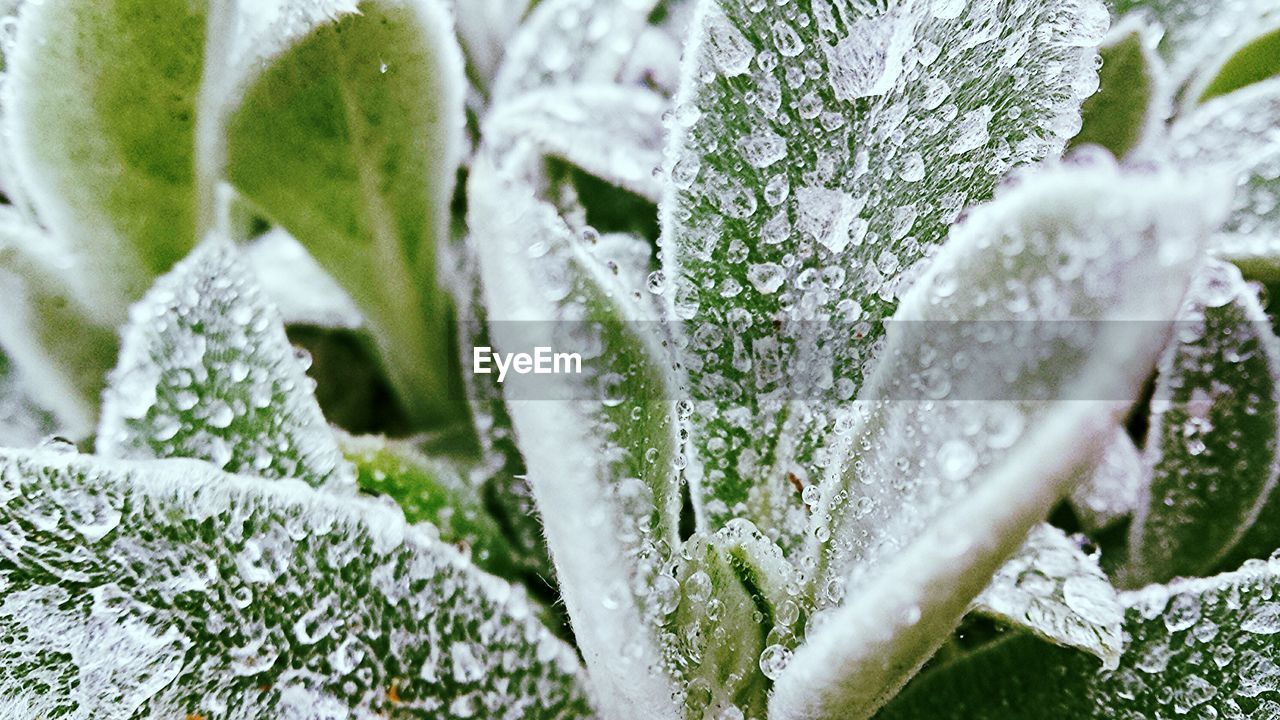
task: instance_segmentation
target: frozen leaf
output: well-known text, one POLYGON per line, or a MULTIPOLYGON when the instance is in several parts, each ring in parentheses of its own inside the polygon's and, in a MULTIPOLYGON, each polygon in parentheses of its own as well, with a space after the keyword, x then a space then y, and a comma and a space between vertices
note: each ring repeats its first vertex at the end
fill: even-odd
POLYGON ((586 83, 608 83, 617 81, 658 0, 545 0, 540 2, 512 38, 505 58, 498 72, 492 95, 495 103, 501 104, 534 90, 556 86, 586 83))
POLYGON ((1245 265, 1254 260, 1272 261, 1280 252, 1280 192, 1280 140, 1276 129, 1280 122, 1280 79, 1273 79, 1213 100, 1177 121, 1170 131, 1169 152, 1180 165, 1202 172, 1221 172, 1237 179, 1238 188, 1233 210, 1214 246, 1218 254, 1245 265))
POLYGON ((1253 522, 1280 474, 1280 344, 1254 290, 1245 284, 1236 267, 1212 260, 1198 274, 1180 314, 1173 342, 1161 359, 1145 453, 1150 479, 1131 525, 1129 562, 1123 577, 1133 588, 1179 576, 1197 576, 1213 568, 1253 522))
POLYGON ((825 478, 813 515, 814 590, 817 609, 790 669, 776 684, 771 719, 865 717, 892 695, 936 649, 992 575, 1060 498, 1095 466, 1164 346, 1199 253, 1226 200, 1222 189, 1167 172, 1148 176, 1124 174, 1110 164, 1034 173, 960 224, 895 314, 881 360, 844 432, 851 463, 825 478))
POLYGON ((502 529, 485 508, 479 490, 455 463, 425 455, 408 442, 376 437, 350 437, 340 436, 343 453, 356 467, 358 488, 365 493, 387 497, 399 505, 410 523, 428 523, 437 530, 441 541, 456 547, 481 569, 501 577, 514 579, 517 569, 512 550, 503 535, 502 529))
POLYGON ((127 305, 142 296, 154 278, 188 253, 196 240, 194 148, 197 98, 202 75, 207 3, 182 0, 50 0, 26 4, 21 14, 15 50, 8 54, 5 112, 6 131, 21 185, 50 231, 49 241, 59 256, 72 262, 64 272, 91 310, 110 327, 124 320, 127 305))
POLYGON ((1093 475, 1073 490, 1070 496, 1071 507, 1076 517, 1087 531, 1094 532, 1110 527, 1131 514, 1136 510, 1145 485, 1147 473, 1140 452, 1124 429, 1117 429, 1112 442, 1102 457, 1093 475))
POLYGON ((879 720, 1035 720, 1069 717, 1073 720, 1137 720, 1174 717, 1239 719, 1275 717, 1280 705, 1280 657, 1275 640, 1279 605, 1273 599, 1280 588, 1276 567, 1258 561, 1236 572, 1207 579, 1186 580, 1121 595, 1127 610, 1124 630, 1128 641, 1118 669, 1099 673, 1096 661, 1067 649, 1048 649, 1032 637, 1010 637, 923 676, 877 716, 879 720))
POLYGON ((1133 29, 1109 40, 1101 49, 1103 64, 1100 70, 1099 92, 1085 101, 1082 110, 1082 131, 1071 140, 1072 147, 1093 144, 1104 147, 1117 157, 1122 157, 1158 128, 1161 121, 1161 95, 1164 91, 1161 62, 1149 48, 1142 29, 1133 29))
POLYGON ((589 173, 656 203, 663 187, 654 173, 661 164, 664 136, 662 116, 669 106, 664 98, 648 90, 609 84, 581 84, 570 87, 531 91, 507 103, 487 128, 487 132, 503 135, 519 134, 536 143, 546 155, 559 158, 589 173))
POLYGON ((385 506, 315 491, 297 482, 264 483, 217 472, 204 463, 111 461, 64 453, 0 451, 0 532, 4 533, 0 628, 7 640, 0 652, 0 695, 35 717, 151 717, 304 718, 327 717, 590 717, 573 653, 538 625, 520 591, 471 567, 460 555, 385 506))
POLYGON ((662 617, 663 654, 668 671, 684 684, 685 717, 696 720, 708 717, 766 717, 768 684, 781 673, 792 651, 796 624, 801 607, 787 590, 798 586, 799 576, 777 547, 746 520, 735 520, 713 534, 697 533, 687 541, 672 574, 660 574, 654 582, 662 617))
POLYGON ((1110 669, 1116 669, 1123 647, 1121 632, 1124 616, 1117 592, 1099 566, 1097 557, 1085 554, 1077 541, 1051 525, 1043 524, 1033 529, 1025 544, 995 575, 990 586, 975 600, 975 611, 1011 625, 1027 629, 1054 643, 1083 650, 1097 656, 1110 669))
POLYGON ((540 509, 559 584, 580 647, 607 717, 675 718, 674 686, 661 670, 655 628, 663 602, 653 580, 677 550, 680 491, 676 472, 681 459, 670 365, 653 311, 589 249, 593 231, 574 225, 581 213, 561 214, 546 193, 553 186, 538 143, 520 136, 505 137, 492 133, 476 159, 468 186, 470 238, 478 255, 492 351, 509 356, 534 352, 538 346, 580 356, 580 367, 555 374, 509 374, 501 387, 524 456, 530 487, 540 509))
POLYGON ((0 347, 22 379, 24 391, 36 405, 54 414, 60 432, 77 437, 92 433, 105 376, 116 358, 117 342, 114 330, 99 324, 96 313, 74 297, 68 297, 66 280, 60 271, 50 235, 28 221, 13 206, 0 206, 0 298, 5 298, 0 317, 0 347))
POLYGON ((824 0, 765 6, 745 0, 703 0, 696 22, 673 118, 669 158, 669 193, 662 204, 665 297, 688 335, 688 391, 696 406, 690 430, 696 453, 690 464, 695 506, 714 528, 734 517, 750 517, 788 552, 799 545, 806 521, 799 489, 818 481, 831 458, 816 452, 841 405, 852 399, 882 337, 882 323, 964 207, 989 198, 999 178, 1012 168, 1058 154, 1080 126, 1080 103, 1097 88, 1096 51, 1109 22, 1101 1, 1026 4, 1001 0, 961 3, 833 3, 824 0))
MULTIPOLYGON (((336 4, 332 16, 313 17, 293 43, 251 63, 239 81, 221 80, 223 86, 243 88, 218 99, 224 129, 227 178, 264 213, 291 233, 350 294, 365 317, 388 374, 410 416, 420 425, 446 420, 462 412, 451 374, 450 302, 440 280, 437 259, 449 232, 449 206, 462 150, 464 77, 461 56, 447 11, 438 0, 379 0, 356 5, 336 4)), ((301 12, 297 3, 284 3, 292 11, 301 12)))
POLYGON ((187 457, 204 460, 226 471, 272 479, 299 478, 314 486, 350 488, 351 473, 313 395, 314 383, 305 375, 309 360, 298 355, 290 344, 278 314, 233 246, 216 238, 205 242, 161 280, 130 312, 131 320, 124 332, 119 365, 112 374, 105 394, 97 450, 106 457, 136 459, 187 457))

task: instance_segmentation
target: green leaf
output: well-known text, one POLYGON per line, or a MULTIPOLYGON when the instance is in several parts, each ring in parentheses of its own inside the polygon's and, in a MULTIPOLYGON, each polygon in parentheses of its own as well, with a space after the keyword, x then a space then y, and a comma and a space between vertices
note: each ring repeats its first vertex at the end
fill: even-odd
POLYGON ((1217 73, 1200 94, 1199 101, 1203 102, 1265 80, 1280 74, 1280 64, 1277 60, 1280 56, 1280 29, 1275 29, 1250 41, 1238 50, 1218 69, 1217 73))
POLYGON ((226 475, 193 461, 128 462, 46 452, 0 451, 0 524, 23 541, 2 544, 0 570, 5 592, 0 605, 0 628, 8 640, 0 653, 0 695, 24 717, 370 717, 381 714, 410 718, 465 717, 590 717, 573 653, 534 621, 523 595, 501 581, 476 571, 457 553, 404 521, 399 512, 365 501, 313 491, 300 483, 272 483, 226 475))
POLYGON ((441 541, 456 547, 481 569, 507 579, 515 579, 517 566, 512 550, 503 535, 502 529, 486 510, 479 492, 458 466, 451 462, 429 457, 407 442, 374 437, 352 437, 341 435, 340 439, 344 455, 356 468, 358 486, 363 492, 388 497, 397 503, 410 523, 428 523, 437 530, 441 541))
POLYGON ((1188 104, 1196 102, 1201 97, 1196 85, 1202 87, 1217 74, 1215 70, 1238 49, 1232 43, 1254 36, 1260 28, 1274 28, 1280 21, 1280 11, 1271 0, 1245 0, 1227 3, 1206 3, 1199 0, 1108 0, 1117 15, 1134 13, 1156 28, 1159 39, 1157 50, 1166 61, 1170 72, 1170 91, 1181 91, 1188 82, 1191 86, 1184 99, 1188 104))
POLYGON ((991 583, 975 601, 975 610, 986 616, 1013 626, 1027 629, 1056 644, 1081 649, 1098 657, 1110 669, 1116 669, 1123 647, 1122 635, 1123 611, 1116 591, 1099 566, 1097 556, 1086 555, 1075 540, 1051 525, 1043 524, 1035 527, 1017 554, 996 573, 991 583))
POLYGON ((1081 132, 1070 142, 1073 147, 1092 144, 1104 147, 1117 157, 1122 157, 1135 148, 1151 128, 1161 120, 1157 116, 1158 101, 1156 97, 1160 80, 1156 66, 1159 60, 1147 47, 1143 33, 1136 30, 1104 45, 1101 49, 1100 91, 1085 101, 1082 110, 1083 123, 1081 132))
POLYGON ((581 355, 581 372, 508 376, 501 387, 528 470, 528 480, 543 520, 562 595, 578 641, 607 717, 675 718, 675 687, 657 669, 660 657, 654 630, 663 600, 655 595, 654 576, 679 548, 680 490, 676 470, 681 458, 671 368, 653 309, 591 250, 581 226, 570 225, 582 217, 580 209, 562 215, 547 193, 554 187, 540 145, 525 137, 489 133, 473 167, 468 186, 470 241, 478 257, 491 342, 498 353, 530 353, 537 345, 581 355))
POLYGON ((92 432, 105 376, 117 355, 117 340, 113 329, 99 325, 97 313, 68 292, 66 280, 59 267, 59 258, 50 235, 26 220, 16 208, 0 206, 0 297, 7 299, 4 311, 0 313, 0 346, 23 379, 24 390, 36 404, 52 412, 62 433, 79 438, 92 432))
POLYGON ((861 407, 843 427, 846 465, 826 478, 815 500, 812 549, 817 610, 806 639, 775 688, 770 720, 866 717, 896 692, 942 642, 995 572, 1075 483, 1092 472, 1165 345, 1197 259, 1226 202, 1225 188, 1192 182, 1175 173, 1138 176, 1101 164, 1033 174, 959 225, 905 299, 892 323, 875 373, 860 398, 861 407))
POLYGON ((1245 533, 1275 487, 1280 467, 1280 344, 1254 290, 1245 284, 1236 268, 1213 260, 1199 272, 1180 314, 1175 340, 1161 359, 1145 453, 1151 474, 1130 529, 1130 559, 1123 575, 1125 584, 1136 587, 1181 576, 1194 577, 1212 569, 1245 533))
POLYGON ((691 474, 695 507, 711 528, 735 517, 748 517, 788 552, 800 545, 807 522, 799 487, 817 482, 831 458, 819 449, 841 408, 853 399, 899 297, 966 206, 988 199, 1001 176, 1014 167, 1058 154, 1079 127, 1080 104, 1096 87, 1095 52, 1109 21, 1101 2, 1017 4, 1011 2, 836 4, 821 0, 762 6, 749 0, 702 0, 689 47, 669 145, 670 190, 662 205, 665 297, 685 326, 689 393, 693 399, 691 474))
POLYGON ((49 230, 56 254, 70 262, 66 281, 105 325, 121 323, 129 303, 141 297, 155 277, 184 256, 196 242, 194 148, 197 99, 203 67, 207 3, 182 0, 51 0, 26 3, 21 14, 15 49, 8 55, 7 84, 11 95, 5 107, 6 131, 21 185, 49 230))
POLYGON ((664 659, 670 673, 684 684, 685 717, 694 720, 710 717, 766 717, 768 690, 774 673, 785 665, 800 608, 789 592, 799 586, 799 575, 783 556, 780 549, 746 520, 737 520, 713 534, 697 533, 686 542, 673 574, 659 576, 654 582, 665 617, 661 629, 664 659))
POLYGON ((1027 636, 1013 636, 924 675, 876 717, 880 720, 1011 720, 1053 718, 1124 720, 1182 717, 1211 718, 1271 718, 1280 707, 1280 662, 1275 641, 1280 607, 1273 599, 1280 585, 1275 568, 1258 562, 1239 571, 1207 579, 1187 580, 1122 595, 1126 608, 1125 634, 1129 639, 1118 670, 1100 673, 1092 659, 1071 651, 1052 649, 1027 636))
POLYGON ((506 56, 494 81, 493 100, 498 106, 535 89, 584 83, 610 83, 618 80, 658 0, 545 0, 539 3, 510 41, 506 56))
POLYGON ((105 394, 96 448, 105 457, 128 459, 196 458, 230 472, 272 479, 299 478, 314 486, 351 489, 351 473, 313 395, 314 383, 306 376, 307 362, 295 354, 278 314, 230 243, 214 238, 203 243, 165 277, 130 311, 131 321, 124 331, 120 360, 105 394))
POLYGON ((462 415, 461 392, 454 385, 457 365, 451 347, 450 300, 442 287, 437 259, 449 233, 449 208, 462 149, 464 80, 461 57, 448 14, 437 0, 366 0, 357 6, 334 8, 335 18, 318 18, 288 46, 248 64, 247 78, 222 84, 241 89, 216 101, 225 113, 226 176, 260 211, 294 235, 352 296, 364 315, 400 401, 419 425, 439 424, 462 415))

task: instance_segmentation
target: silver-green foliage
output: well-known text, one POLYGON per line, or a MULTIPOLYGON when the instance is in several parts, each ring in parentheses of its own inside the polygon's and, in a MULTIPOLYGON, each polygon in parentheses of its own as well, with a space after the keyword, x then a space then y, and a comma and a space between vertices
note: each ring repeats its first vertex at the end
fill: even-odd
POLYGON ((0 5, 18 32, 5 57, 0 286, 15 299, 0 318, 0 442, 22 445, 59 426, 85 438, 102 369, 114 362, 90 456, 55 441, 0 457, 0 718, 447 717, 776 720, 1068 717, 1262 717, 1280 713, 1274 559, 1213 577, 1280 546, 1280 358, 1264 299, 1245 278, 1275 269, 1276 79, 1211 93, 1264 71, 1245 67, 1280 12, 1275 0, 1239 0, 1213 12, 1181 0, 1115 1, 1115 31, 1100 0, 360 0, 50 0, 0 5), (232 242, 256 215, 295 237, 349 296, 415 428, 451 432, 465 383, 480 447, 436 457, 430 439, 353 438, 329 428, 276 307, 232 242), (581 373, 459 380, 455 345, 524 352, 532 336, 583 350, 581 373), (976 649, 965 631, 994 623, 1004 637, 976 649), (132 302, 117 358, 110 336, 132 302), (1088 538, 1064 531, 1073 510, 1088 538))

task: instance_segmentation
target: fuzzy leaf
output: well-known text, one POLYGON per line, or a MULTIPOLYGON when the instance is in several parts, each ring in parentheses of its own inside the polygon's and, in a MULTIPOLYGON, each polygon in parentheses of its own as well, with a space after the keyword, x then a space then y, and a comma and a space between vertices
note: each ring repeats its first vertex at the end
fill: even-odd
POLYGON ((1082 131, 1070 141, 1073 147, 1092 144, 1104 147, 1117 157, 1122 157, 1138 145, 1143 138, 1160 120, 1156 112, 1159 106, 1156 97, 1160 83, 1155 66, 1158 60, 1147 47, 1142 32, 1136 30, 1118 38, 1112 39, 1101 48, 1102 66, 1100 70, 1099 92, 1085 101, 1082 110, 1082 131))
POLYGON ((1186 94, 1186 101, 1193 102, 1200 98, 1206 84, 1219 74, 1215 71, 1240 48, 1231 44, 1253 38, 1259 28, 1274 28, 1280 20, 1280 10, 1272 0, 1243 0, 1226 3, 1207 3, 1196 0, 1108 0, 1117 14, 1138 13, 1160 30, 1158 50, 1165 59, 1172 74, 1172 90, 1180 89, 1189 81, 1193 84, 1186 94))
POLYGON ((1131 526, 1130 557, 1124 581, 1133 588, 1179 576, 1194 577, 1212 569, 1249 528, 1280 475, 1280 344, 1254 290, 1245 284, 1235 267, 1213 260, 1200 271, 1180 314, 1175 340, 1161 360, 1145 454, 1151 477, 1131 526))
POLYGON ((1056 644, 1081 649, 1098 657, 1110 669, 1116 669, 1123 647, 1122 629, 1123 611, 1116 591, 1098 564, 1097 558, 1086 555, 1077 542, 1055 527, 1044 523, 1034 529, 1019 552, 997 572, 990 584, 975 601, 975 611, 1013 626, 1027 629, 1056 644))
POLYGON ((1096 532, 1110 527, 1135 511, 1147 480, 1148 471, 1144 466, 1142 456, 1132 440, 1124 430, 1118 429, 1092 477, 1072 491, 1070 499, 1074 514, 1088 532, 1096 532))
POLYGON ((798 574, 775 545, 746 520, 736 520, 714 534, 697 533, 687 541, 673 575, 662 575, 654 581, 665 616, 662 625, 663 653, 669 672, 685 684, 685 717, 696 720, 706 717, 764 717, 767 711, 767 692, 771 681, 784 665, 791 651, 784 643, 793 635, 800 608, 787 589, 799 586, 798 574))
POLYGON ((651 310, 587 248, 582 236, 545 196, 550 183, 540 147, 528 138, 489 134, 475 162, 468 189, 471 239, 478 256, 492 347, 499 353, 530 353, 537 345, 582 355, 581 373, 507 376, 503 393, 528 469, 528 480, 541 513, 566 608, 607 717, 675 718, 674 687, 657 671, 659 656, 654 630, 662 600, 654 595, 654 576, 677 550, 680 492, 676 473, 680 452, 670 367, 651 310))
POLYGON ((49 229, 56 254, 69 261, 69 284, 104 323, 110 326, 123 321, 127 306, 145 292, 154 277, 185 256, 196 241, 196 214, 194 152, 197 97, 201 80, 206 29, 206 3, 183 0, 52 0, 26 3, 20 15, 16 48, 8 56, 5 113, 9 146, 24 190, 49 229))
POLYGON ((441 541, 459 548, 482 570, 510 579, 516 575, 516 561, 500 527, 485 508, 479 492, 462 471, 451 462, 426 456, 407 442, 368 437, 361 438, 341 436, 341 443, 345 457, 356 466, 358 487, 364 492, 388 497, 401 507, 410 523, 428 523, 437 529, 441 541))
POLYGON ((495 103, 500 105, 533 90, 555 86, 585 83, 608 83, 617 81, 637 40, 659 0, 542 0, 510 41, 506 57, 497 74, 492 95, 495 103))
POLYGON ((1221 172, 1237 179, 1238 186, 1233 211, 1215 244, 1217 253, 1250 269, 1252 264, 1261 262, 1264 267, 1275 268, 1275 259, 1280 256, 1280 152, 1275 128, 1280 124, 1280 79, 1273 79, 1210 101, 1174 124, 1170 131, 1169 152, 1178 164, 1202 172, 1221 172))
POLYGON ((314 384, 306 375, 307 364, 294 353, 278 314, 233 246, 215 238, 202 244, 168 274, 130 311, 131 323, 124 331, 120 361, 106 392, 96 448, 104 457, 130 459, 193 458, 208 461, 221 470, 272 479, 299 478, 316 487, 351 488, 351 473, 313 395, 314 384))
POLYGON ((865 717, 890 697, 937 648, 997 569, 1078 480, 1092 471, 1162 350, 1197 257, 1227 200, 1219 188, 1192 183, 1177 174, 1126 175, 1110 165, 1035 174, 960 224, 896 313, 880 363, 860 400, 862 408, 845 428, 846 456, 857 459, 826 478, 813 512, 816 603, 819 615, 775 690, 771 719, 865 717))
POLYGON ((438 278, 437 257, 449 233, 449 207, 462 148, 464 79, 461 58, 448 14, 438 0, 368 0, 317 19, 290 46, 248 65, 253 71, 238 82, 222 81, 224 85, 243 89, 223 97, 227 178, 260 210, 295 236, 350 294, 364 314, 390 378, 410 416, 421 425, 443 421, 461 413, 460 393, 453 387, 449 300, 438 278))
POLYGON ((1044 718, 1070 718, 1074 720, 1136 720, 1179 717, 1216 718, 1267 718, 1280 711, 1280 657, 1274 635, 1280 628, 1280 607, 1274 598, 1280 587, 1276 569, 1259 562, 1237 572, 1206 579, 1188 580, 1121 595, 1127 609, 1124 630, 1129 639, 1118 670, 1100 673, 1092 659, 1066 649, 1048 649, 1032 638, 1021 636, 1008 638, 921 677, 879 715, 877 720, 1040 720, 1044 718))
POLYGON ((5 353, 0 348, 0 447, 23 447, 34 446, 43 439, 53 434, 57 428, 57 421, 51 413, 38 405, 30 396, 24 385, 24 380, 5 353))
POLYGON ((666 298, 685 326, 689 393, 694 400, 692 473, 695 506, 712 528, 734 517, 749 517, 788 552, 800 544, 806 521, 798 487, 817 482, 830 459, 815 452, 838 410, 853 398, 901 293, 965 207, 989 198, 997 181, 1008 169, 1057 154, 1079 128, 1081 103, 1096 87, 1095 48, 1106 32, 1109 17, 1101 3, 931 2, 841 3, 813 0, 763 8, 748 0, 702 0, 688 51, 669 147, 670 189, 662 207, 666 298))
POLYGON ((0 527, 11 540, 0 547, 5 594, 0 604, 0 627, 9 640, 0 652, 0 694, 26 717, 233 717, 372 717, 382 713, 409 718, 496 716, 535 718, 589 716, 572 652, 532 620, 526 600, 505 583, 475 571, 459 554, 406 523, 399 513, 364 501, 319 493, 293 481, 269 484, 219 473, 203 463, 176 461, 137 463, 46 452, 0 451, 0 527))
POLYGON ((656 203, 662 193, 662 184, 653 174, 660 165, 664 139, 662 116, 669 106, 664 98, 648 90, 609 84, 579 84, 571 87, 531 91, 506 104, 486 131, 505 135, 520 134, 538 145, 546 155, 559 158, 589 173, 656 203))
POLYGON ((1201 102, 1223 95, 1270 78, 1280 73, 1280 33, 1278 29, 1253 39, 1237 51, 1218 69, 1217 73, 1200 95, 1201 102))
POLYGON ((77 438, 91 433, 95 424, 98 400, 104 385, 104 377, 115 360, 118 345, 114 330, 98 323, 97 313, 75 297, 68 297, 67 282, 49 234, 27 221, 15 207, 0 205, 0 295, 6 302, 0 317, 0 346, 23 380, 24 391, 34 403, 53 414, 60 432, 77 438))
POLYGON ((487 92, 499 68, 511 38, 519 28, 525 15, 536 0, 450 0, 456 20, 458 34, 467 59, 468 74, 482 92, 487 92))

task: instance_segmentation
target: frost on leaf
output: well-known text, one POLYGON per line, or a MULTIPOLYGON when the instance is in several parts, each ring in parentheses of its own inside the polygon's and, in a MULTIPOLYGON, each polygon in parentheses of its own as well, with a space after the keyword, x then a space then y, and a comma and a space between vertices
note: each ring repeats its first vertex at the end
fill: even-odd
POLYGON ((506 57, 497 75, 492 95, 497 102, 504 103, 531 91, 555 86, 585 83, 610 83, 618 80, 658 0, 546 0, 538 5, 511 39, 506 57))
POLYGON ((1109 669, 1115 669, 1123 648, 1122 630, 1123 610, 1116 591, 1098 565, 1098 557, 1085 554, 1078 542, 1053 526, 1043 524, 1036 527, 1018 553, 996 573, 991 584, 975 601, 975 610, 990 617, 1031 631, 1057 644, 1087 651, 1100 658, 1109 669))
POLYGON ((105 394, 97 448, 106 457, 141 459, 186 457, 204 460, 226 471, 271 479, 298 478, 314 486, 344 488, 352 485, 349 469, 313 395, 314 382, 306 375, 309 360, 292 348, 275 307, 264 296, 254 277, 229 243, 213 239, 202 244, 167 275, 130 311, 131 321, 124 331, 120 360, 105 394))
POLYGON ((1117 429, 1112 442, 1101 459, 1093 475, 1074 489, 1069 497, 1073 512, 1084 528, 1091 533, 1110 527, 1131 514, 1137 507, 1146 482, 1146 470, 1140 452, 1124 429, 1117 429))
POLYGON ((960 224, 905 299, 890 326, 885 351, 853 414, 839 425, 848 464, 824 478, 812 512, 814 617, 788 671, 775 686, 773 720, 842 717, 841 710, 870 712, 887 700, 929 655, 1020 542, 1081 477, 1092 471, 1162 350, 1199 254, 1226 201, 1222 190, 1172 173, 1130 174, 1104 164, 1034 173, 960 224))
POLYGON ((1280 139, 1276 129, 1280 121, 1280 79, 1273 79, 1212 100, 1181 119, 1170 129, 1169 152, 1175 161, 1186 167, 1222 173, 1237 179, 1235 206, 1214 246, 1218 254, 1241 262, 1254 258, 1273 258, 1280 255, 1280 181, 1280 139))
POLYGON ((652 201, 658 202, 662 187, 654 172, 661 164, 664 130, 661 118, 669 103, 659 95, 647 90, 610 84, 581 84, 571 87, 529 92, 506 104, 487 128, 487 132, 502 135, 520 134, 538 145, 546 155, 560 158, 589 173, 652 201))
POLYGON ((680 492, 676 473, 683 459, 679 443, 671 366, 653 308, 643 301, 642 289, 627 286, 631 275, 615 271, 593 248, 599 234, 580 222, 585 215, 548 173, 541 147, 527 136, 492 133, 476 159, 468 186, 468 218, 484 291, 490 340, 498 353, 529 352, 539 344, 582 355, 581 373, 508 376, 502 388, 506 407, 523 451, 530 486, 539 508, 564 601, 605 712, 618 717, 674 717, 673 688, 660 669, 654 628, 661 604, 653 581, 660 567, 677 553, 680 492))
POLYGON ((691 720, 712 717, 766 717, 768 684, 783 672, 796 642, 795 632, 801 609, 794 595, 801 579, 776 545, 761 534, 748 520, 733 520, 716 533, 697 533, 687 541, 673 569, 658 576, 654 582, 660 605, 664 663, 670 673, 684 684, 684 713, 691 720))
POLYGON ((480 492, 461 467, 453 462, 428 456, 408 442, 371 437, 352 437, 341 435, 340 440, 344 454, 356 466, 358 486, 363 493, 388 497, 400 506, 409 522, 430 524, 435 530, 441 541, 459 548, 477 567, 500 577, 511 578, 516 574, 516 559, 500 527, 485 507, 480 492))
POLYGON ((1280 712, 1280 653, 1275 634, 1280 631, 1280 567, 1256 560, 1238 571, 1207 579, 1185 580, 1124 594, 1126 646, 1117 669, 1099 673, 1096 661, 1068 649, 1046 651, 1041 642, 1028 637, 1010 637, 923 676, 877 716, 882 720, 1039 720, 1046 718, 1070 718, 1074 720, 1143 720, 1149 718, 1273 718, 1280 712))
POLYGON ((952 236, 894 317, 881 363, 860 399, 860 406, 841 428, 847 446, 856 449, 857 462, 826 478, 814 517, 820 543, 819 606, 837 605, 847 589, 851 593, 933 521, 968 495, 1026 434, 1066 402, 1085 400, 1127 402, 1134 398, 1115 395, 1116 374, 1093 359, 1107 350, 1140 365, 1150 344, 1161 347, 1189 281, 1193 262, 1212 223, 1209 201, 1223 195, 1176 174, 1127 175, 1108 165, 1035 174, 994 202, 974 211, 952 236))
POLYGON ((798 487, 819 481, 832 456, 815 451, 839 406, 852 400, 882 338, 881 324, 965 207, 989 199, 998 179, 1012 168, 1057 154, 1079 127, 1081 102, 1097 88, 1096 47, 1107 30, 1108 16, 1101 2, 1033 3, 987 0, 963 3, 807 1, 761 7, 745 0, 703 0, 686 56, 685 72, 673 119, 669 161, 670 190, 662 207, 667 301, 685 325, 689 394, 694 398, 695 504, 714 526, 747 515, 788 551, 797 545, 806 521, 798 487))
POLYGON ((1130 560, 1124 582, 1133 587, 1206 572, 1241 538, 1274 488, 1280 469, 1280 387, 1280 344, 1253 288, 1245 284, 1236 267, 1212 260, 1198 274, 1176 324, 1173 342, 1160 362, 1145 455, 1151 476, 1130 528, 1130 560))
POLYGON ((589 717, 573 653, 532 619, 529 605, 519 590, 473 569, 459 554, 405 523, 399 513, 364 501, 318 493, 294 481, 266 485, 189 461, 125 462, 62 453, 2 451, 0 457, 0 552, 0 630, 7 639, 0 652, 0 695, 34 717, 90 717, 110 720, 143 717, 311 718, 318 717, 589 717))

